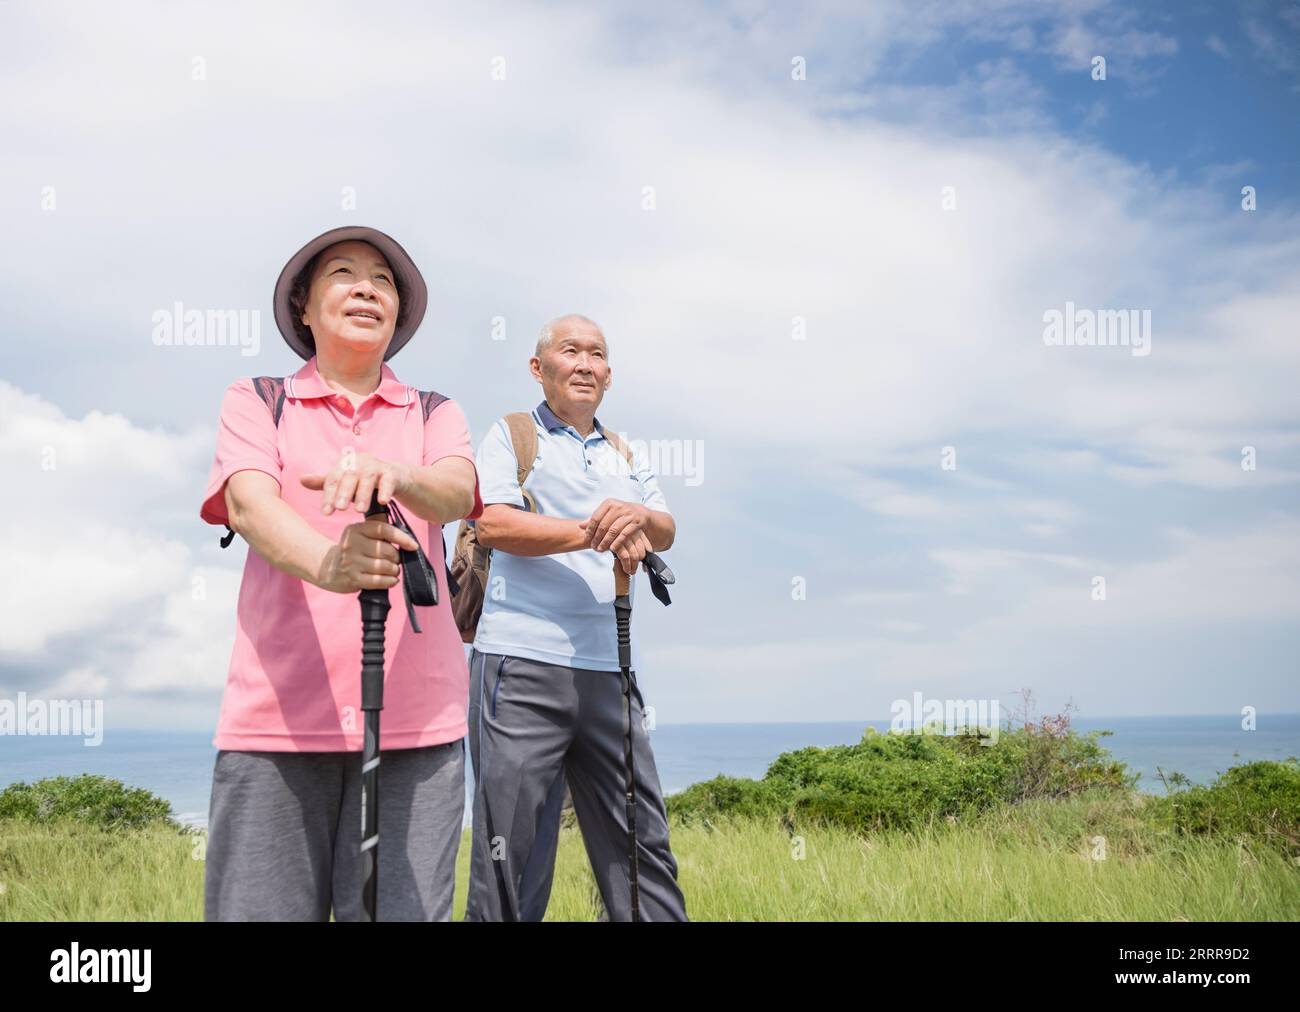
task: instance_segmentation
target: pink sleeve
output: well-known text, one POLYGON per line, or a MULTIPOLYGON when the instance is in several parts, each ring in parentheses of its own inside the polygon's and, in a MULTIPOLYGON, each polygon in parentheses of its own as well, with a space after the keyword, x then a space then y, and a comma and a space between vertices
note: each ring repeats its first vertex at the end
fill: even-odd
MULTIPOLYGON (((460 406, 454 401, 449 399, 438 405, 431 413, 425 424, 424 452, 422 466, 429 466, 446 457, 455 456, 463 457, 474 464, 474 458, 467 421, 460 406)), ((465 519, 476 519, 482 514, 483 508, 477 473, 475 467, 474 509, 465 519)))
POLYGON ((280 481, 282 473, 276 428, 270 410, 255 390, 251 378, 243 378, 230 385, 225 392, 220 415, 214 460, 200 512, 200 518, 211 524, 227 524, 228 519, 223 488, 228 478, 237 471, 251 469, 261 471, 280 481))

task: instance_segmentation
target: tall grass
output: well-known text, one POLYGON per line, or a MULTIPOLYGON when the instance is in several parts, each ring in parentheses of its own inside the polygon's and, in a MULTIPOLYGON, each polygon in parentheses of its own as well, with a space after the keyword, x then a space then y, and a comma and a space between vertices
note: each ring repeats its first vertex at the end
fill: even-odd
MULTIPOLYGON (((1005 729, 993 744, 978 734, 866 734, 857 745, 795 750, 780 755, 760 781, 719 776, 668 799, 671 839, 689 916, 696 920, 1300 920, 1300 761, 1250 763, 1232 768, 1210 785, 1194 788, 1177 772, 1167 779, 1176 788, 1162 798, 1135 793, 1133 776, 1099 745, 1099 732, 1080 737, 1062 715, 1005 729)), ((201 919, 203 912, 203 842, 175 825, 163 800, 100 776, 11 785, 0 793, 0 920, 201 919)), ((561 833, 548 920, 597 920, 603 910, 578 827, 566 824, 561 833)), ((468 830, 460 843, 453 917, 464 916, 470 854, 468 830)))
MULTIPOLYGON (((1231 838, 1185 834, 1155 826, 1146 809, 1160 799, 1085 795, 1062 801, 1032 801, 967 822, 939 818, 910 828, 859 835, 836 826, 811 826, 792 833, 777 822, 725 816, 704 824, 672 824, 671 839, 689 915, 694 920, 1300 920, 1300 867, 1272 849, 1255 850, 1231 838)), ((163 826, 113 831, 67 823, 29 826, 0 821, 0 920, 201 920, 204 866, 195 839, 163 826)), ((548 920, 596 920, 601 908, 578 829, 562 829, 548 920)), ((468 877, 469 833, 465 832, 459 853, 454 918, 463 918, 468 877)))

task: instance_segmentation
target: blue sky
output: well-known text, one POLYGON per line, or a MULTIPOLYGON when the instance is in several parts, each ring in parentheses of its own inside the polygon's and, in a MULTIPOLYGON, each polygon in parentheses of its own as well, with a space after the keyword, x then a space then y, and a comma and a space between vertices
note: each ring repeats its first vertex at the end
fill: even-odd
POLYGON ((354 5, 151 7, 135 23, 94 5, 5 5, 0 23, 15 45, 0 82, 17 99, 2 110, 3 297, 10 310, 0 376, 0 460, 24 495, 5 504, 0 549, 22 578, 4 587, 0 692, 105 698, 110 721, 151 726, 212 726, 226 674, 243 549, 222 553, 197 517, 222 391, 235 377, 296 369, 270 318, 270 290, 284 260, 308 237, 340 223, 371 223, 403 241, 430 281, 431 305, 420 333, 393 363, 400 378, 458 399, 478 441, 495 418, 540 399, 526 364, 538 327, 561 312, 584 312, 605 326, 616 381, 599 415, 634 438, 699 448, 703 480, 660 476, 680 533, 669 560, 681 578, 670 610, 641 597, 635 621, 647 695, 662 722, 882 718, 900 697, 1014 699, 1029 687, 1048 711, 1072 700, 1084 715, 1296 711, 1300 606, 1300 333, 1300 3, 953 3, 576 7, 372 5, 359 38, 354 5), (261 310, 260 351, 154 346, 150 316, 180 300, 186 307, 261 310), (1042 317, 1070 303, 1094 311, 1151 310, 1151 349, 1046 346, 1042 317), (74 604, 66 573, 87 566, 74 604), (1241 187, 1256 187, 1257 211, 1242 210, 1241 187))

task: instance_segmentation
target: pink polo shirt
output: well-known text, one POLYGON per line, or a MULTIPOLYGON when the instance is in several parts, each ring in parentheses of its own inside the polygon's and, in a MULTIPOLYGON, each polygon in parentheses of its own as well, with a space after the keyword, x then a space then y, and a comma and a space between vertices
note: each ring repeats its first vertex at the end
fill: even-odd
MULTIPOLYGON (((358 595, 329 592, 275 568, 249 548, 238 599, 236 635, 214 744, 217 749, 301 752, 362 750, 364 720, 360 708, 361 622, 358 595)), ((250 469, 266 472, 280 483, 280 496, 313 528, 336 543, 344 527, 364 519, 353 508, 324 515, 320 510, 322 492, 308 489, 298 479, 306 473, 328 474, 346 447, 384 459, 428 466, 449 455, 474 460, 466 420, 458 403, 448 400, 435 407, 426 423, 419 397, 383 364, 380 386, 357 408, 324 383, 314 357, 285 382, 285 398, 279 428, 248 377, 232 383, 224 394, 214 462, 199 516, 213 525, 228 522, 223 485, 234 472, 250 469)), ((419 635, 410 626, 401 583, 389 589, 391 607, 386 624, 385 691, 380 740, 385 749, 422 747, 460 739, 467 733, 468 672, 461 640, 450 610, 440 526, 417 518, 408 508, 405 514, 437 575, 439 605, 418 609, 419 635)), ((476 479, 473 519, 482 514, 476 479)))

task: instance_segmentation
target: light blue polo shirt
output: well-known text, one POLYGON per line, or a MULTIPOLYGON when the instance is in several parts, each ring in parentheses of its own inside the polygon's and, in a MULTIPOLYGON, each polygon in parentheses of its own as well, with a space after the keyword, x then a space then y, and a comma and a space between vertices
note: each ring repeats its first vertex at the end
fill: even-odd
MULTIPOLYGON (((614 554, 589 549, 540 557, 521 557, 496 549, 491 554, 487 591, 473 646, 481 652, 510 655, 577 668, 618 671, 617 630, 614 608, 614 554)), ((633 446, 633 467, 605 436, 597 418, 594 431, 584 439, 574 427, 559 420, 543 400, 531 414, 537 431, 537 455, 525 484, 541 515, 570 519, 587 519, 607 497, 638 503, 663 513, 669 510, 654 474, 638 448, 633 446)), ((516 457, 504 418, 491 427, 479 448, 476 461, 483 505, 503 503, 527 508, 517 480, 516 457)), ((640 569, 630 584, 635 614, 636 586, 648 578, 640 569)), ((633 669, 637 671, 638 646, 633 635, 633 669)))

